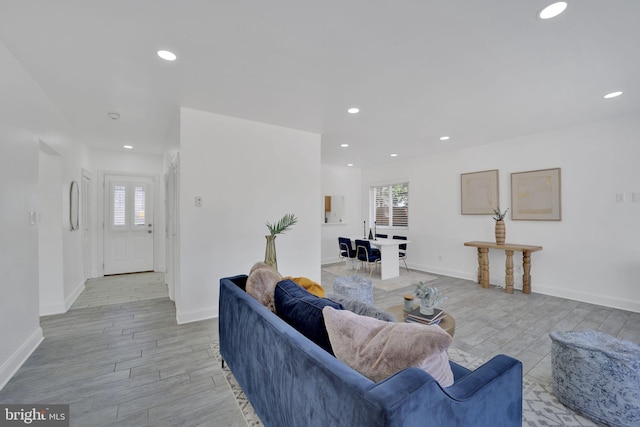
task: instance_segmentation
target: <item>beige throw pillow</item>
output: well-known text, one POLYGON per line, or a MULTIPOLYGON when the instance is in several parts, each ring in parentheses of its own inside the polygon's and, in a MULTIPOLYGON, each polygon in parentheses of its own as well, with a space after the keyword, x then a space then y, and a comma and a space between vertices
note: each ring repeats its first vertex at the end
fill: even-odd
POLYGON ((453 385, 453 375, 446 352, 452 341, 452 337, 437 325, 424 325, 413 323, 393 323, 358 315, 346 310, 337 310, 326 306, 323 310, 324 320, 332 348, 336 357, 352 368, 373 381, 378 382, 407 367, 417 367, 429 373, 443 388, 453 385))
POLYGON ((252 268, 246 283, 246 292, 266 307, 273 312, 275 312, 274 295, 275 286, 283 278, 274 268, 262 263, 256 263, 252 268))

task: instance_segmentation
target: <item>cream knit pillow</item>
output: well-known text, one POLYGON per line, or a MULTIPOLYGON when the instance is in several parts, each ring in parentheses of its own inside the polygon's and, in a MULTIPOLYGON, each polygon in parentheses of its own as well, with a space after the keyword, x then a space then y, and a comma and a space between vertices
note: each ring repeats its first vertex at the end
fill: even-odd
POLYGON ((283 278, 274 268, 262 263, 256 263, 252 268, 246 282, 246 292, 266 307, 273 312, 275 312, 274 297, 274 292, 276 284, 283 278))
POLYGON ((412 323, 393 323, 358 315, 346 310, 336 310, 330 307, 325 307, 322 312, 332 348, 336 357, 352 368, 373 381, 378 382, 405 368, 416 367, 422 369, 434 377, 441 387, 447 387, 453 385, 453 375, 446 352, 452 341, 451 336, 438 326, 412 323))

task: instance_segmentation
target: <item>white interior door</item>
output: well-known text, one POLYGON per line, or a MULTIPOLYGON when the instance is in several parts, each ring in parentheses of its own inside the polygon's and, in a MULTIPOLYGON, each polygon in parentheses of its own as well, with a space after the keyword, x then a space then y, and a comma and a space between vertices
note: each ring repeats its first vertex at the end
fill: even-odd
POLYGON ((81 204, 81 217, 80 224, 82 232, 82 237, 84 276, 85 281, 88 277, 92 277, 92 258, 90 217, 91 219, 90 204, 91 174, 87 171, 83 169, 82 173, 81 196, 80 202, 81 204))
POLYGON ((104 274, 118 274, 153 270, 154 261, 153 256, 153 203, 152 199, 153 189, 153 178, 115 176, 106 174, 105 179, 106 211, 104 229, 104 274))
POLYGON ((177 280, 177 263, 178 251, 177 244, 178 222, 178 178, 179 158, 177 157, 172 163, 166 177, 165 202, 166 211, 165 215, 166 239, 166 267, 165 280, 168 286, 169 294, 170 299, 175 300, 175 292, 177 280))

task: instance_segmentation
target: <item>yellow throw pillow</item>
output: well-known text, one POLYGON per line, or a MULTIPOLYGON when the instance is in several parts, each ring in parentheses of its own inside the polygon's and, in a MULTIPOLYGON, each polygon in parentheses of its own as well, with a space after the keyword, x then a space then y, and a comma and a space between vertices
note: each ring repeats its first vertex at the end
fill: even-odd
POLYGON ((324 288, 320 284, 313 281, 305 277, 295 277, 287 276, 282 279, 288 279, 293 281, 297 284, 302 287, 310 293, 321 298, 325 298, 325 293, 324 288))

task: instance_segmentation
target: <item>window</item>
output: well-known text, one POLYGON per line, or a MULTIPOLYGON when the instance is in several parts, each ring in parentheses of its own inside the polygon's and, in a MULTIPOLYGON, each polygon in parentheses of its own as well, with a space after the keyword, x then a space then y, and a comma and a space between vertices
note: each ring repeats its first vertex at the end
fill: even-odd
POLYGON ((148 220, 146 210, 148 201, 148 184, 144 183, 114 182, 110 182, 110 189, 111 207, 110 220, 112 230, 129 231, 134 229, 138 230, 145 229, 148 220))
POLYGON ((396 184, 376 187, 372 187, 372 210, 371 215, 377 226, 408 227, 409 191, 409 183, 396 184))
POLYGON ((118 226, 126 226, 126 187, 123 185, 114 185, 113 188, 113 220, 112 225, 117 227, 118 226))
POLYGON ((143 226, 146 224, 145 215, 146 200, 145 197, 145 187, 141 186, 134 186, 134 226, 143 226))

